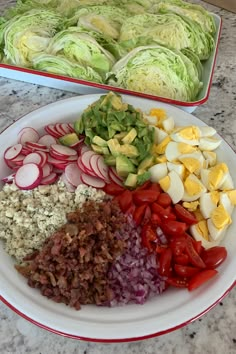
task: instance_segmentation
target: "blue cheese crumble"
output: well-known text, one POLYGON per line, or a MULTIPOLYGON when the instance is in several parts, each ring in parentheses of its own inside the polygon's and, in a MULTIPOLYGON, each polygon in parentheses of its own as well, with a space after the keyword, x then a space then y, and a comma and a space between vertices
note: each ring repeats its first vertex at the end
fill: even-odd
POLYGON ((74 193, 68 192, 64 182, 60 181, 52 185, 40 186, 32 190, 26 191, 19 190, 14 184, 5 184, 3 188, 0 192, 0 239, 4 240, 4 247, 7 253, 15 258, 19 263, 28 254, 41 247, 47 237, 66 222, 66 213, 70 212, 82 206, 86 200, 91 200, 100 202, 104 199, 106 194, 102 191, 82 184, 78 186, 74 193))

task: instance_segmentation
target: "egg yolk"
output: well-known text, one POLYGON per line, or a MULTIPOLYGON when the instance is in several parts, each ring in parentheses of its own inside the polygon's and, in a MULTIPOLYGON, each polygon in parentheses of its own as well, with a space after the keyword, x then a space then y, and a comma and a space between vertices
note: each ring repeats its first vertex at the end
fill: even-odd
POLYGON ((153 147, 154 152, 158 154, 164 154, 166 149, 167 144, 171 141, 171 139, 168 135, 161 143, 153 147))
POLYGON ((236 205, 236 190, 229 190, 231 191, 227 191, 227 194, 230 200, 232 205, 236 205))
POLYGON ((162 163, 167 161, 167 159, 165 155, 164 154, 160 156, 157 156, 156 159, 157 164, 158 163, 162 163))
POLYGON ((205 220, 201 220, 201 222, 200 220, 196 226, 196 229, 201 236, 208 241, 209 241, 209 234, 207 225, 207 221, 205 220))
POLYGON ((224 163, 220 163, 210 169, 208 177, 208 185, 210 190, 215 190, 219 188, 219 184, 220 185, 225 174, 226 173, 228 172, 228 168, 226 164, 224 163))
POLYGON ((191 153, 195 151, 196 149, 192 146, 186 143, 181 142, 179 143, 178 144, 178 149, 181 154, 191 153))
POLYGON ((151 109, 149 114, 152 116, 156 116, 158 119, 158 126, 165 118, 166 120, 167 115, 165 110, 160 108, 155 108, 151 109))
POLYGON ((202 192, 202 186, 196 181, 190 178, 190 177, 191 176, 187 177, 184 183, 184 186, 186 191, 189 196, 194 196, 202 192))
POLYGON ((193 212, 198 222, 199 221, 204 220, 204 218, 199 208, 194 211, 193 212))
POLYGON ((183 206, 190 211, 196 211, 200 203, 198 202, 200 201, 195 201, 191 202, 183 202, 183 206))
POLYGON ((214 225, 217 229, 221 229, 226 226, 230 224, 232 221, 229 214, 228 213, 222 204, 215 209, 213 211, 211 214, 211 218, 214 225))
POLYGON ((199 170, 201 166, 201 165, 200 161, 194 158, 188 157, 182 157, 184 158, 179 158, 179 159, 184 165, 187 170, 191 173, 193 173, 199 170))
POLYGON ((170 186, 170 178, 169 176, 165 176, 165 177, 159 180, 159 183, 163 191, 167 192, 170 186))
POLYGON ((220 195, 218 191, 212 191, 211 193, 210 191, 210 196, 213 203, 216 205, 218 204, 220 197, 220 195))
POLYGON ((185 139, 189 140, 198 139, 200 138, 200 132, 198 127, 194 126, 188 126, 186 127, 185 127, 178 132, 179 135, 185 139))

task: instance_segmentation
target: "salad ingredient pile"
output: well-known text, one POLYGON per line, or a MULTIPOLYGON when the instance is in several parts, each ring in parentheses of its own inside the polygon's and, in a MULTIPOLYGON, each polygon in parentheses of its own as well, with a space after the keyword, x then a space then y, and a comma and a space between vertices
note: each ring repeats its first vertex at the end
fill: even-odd
POLYGON ((71 0, 46 1, 32 0, 18 0, 16 5, 8 9, 1 18, 0 27, 0 59, 2 63, 25 67, 102 84, 107 84, 139 92, 170 98, 175 100, 192 101, 196 99, 202 87, 202 74, 204 63, 210 56, 215 46, 216 25, 213 16, 201 6, 187 3, 181 0, 147 1, 143 2, 110 0, 87 1, 71 0))
POLYGON ((0 215, 3 221, 0 230, 0 237, 4 239, 7 252, 18 260, 17 269, 28 278, 29 285, 41 289, 42 294, 58 302, 62 302, 79 310, 81 304, 92 303, 111 306, 133 302, 143 304, 147 299, 164 291, 170 286, 194 290, 218 274, 217 269, 227 257, 227 249, 219 245, 232 221, 231 216, 236 200, 236 193, 228 165, 218 159, 217 150, 221 142, 213 128, 201 125, 181 126, 161 108, 154 108, 145 113, 122 100, 121 96, 111 93, 102 96, 83 111, 81 117, 73 123, 59 123, 49 124, 44 127, 45 135, 31 127, 26 127, 19 131, 17 144, 5 149, 4 160, 13 173, 3 178, 5 185, 0 193, 0 215), (98 266, 98 273, 92 272, 98 266))

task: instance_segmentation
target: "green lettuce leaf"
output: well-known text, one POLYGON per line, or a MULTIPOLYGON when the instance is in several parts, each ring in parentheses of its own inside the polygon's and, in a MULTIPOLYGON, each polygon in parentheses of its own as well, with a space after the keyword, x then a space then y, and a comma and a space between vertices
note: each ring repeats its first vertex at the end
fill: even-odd
POLYGON ((85 67, 62 56, 58 56, 47 54, 41 54, 35 55, 32 59, 32 65, 34 69, 51 73, 63 75, 72 77, 84 80, 97 82, 102 83, 103 81, 100 75, 96 71, 89 67, 85 67))
POLYGON ((108 79, 108 83, 112 85, 139 92, 166 97, 177 100, 186 101, 191 101, 195 99, 202 85, 199 79, 198 71, 194 63, 186 56, 179 51, 169 49, 159 45, 150 45, 136 48, 116 63, 109 74, 108 79))

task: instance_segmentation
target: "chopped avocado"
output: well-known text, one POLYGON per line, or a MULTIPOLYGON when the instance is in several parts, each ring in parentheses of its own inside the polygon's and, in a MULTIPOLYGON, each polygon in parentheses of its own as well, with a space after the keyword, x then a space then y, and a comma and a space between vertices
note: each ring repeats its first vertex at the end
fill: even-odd
POLYGON ((126 179, 124 184, 126 185, 124 186, 131 187, 135 188, 137 184, 137 178, 138 178, 137 174, 131 173, 129 173, 127 178, 126 179))
POLYGON ((145 182, 150 179, 151 175, 149 171, 146 171, 141 174, 137 175, 137 185, 141 185, 145 182))
POLYGON ((138 150, 135 146, 128 144, 122 144, 124 145, 120 145, 119 150, 120 153, 128 157, 133 158, 137 157, 139 154, 138 150))
POLYGON ((104 155, 108 155, 109 154, 109 150, 108 147, 102 147, 102 154, 104 155))
POLYGON ((136 168, 135 167, 129 159, 129 158, 123 155, 120 155, 116 157, 116 168, 117 174, 121 177, 127 177, 129 173, 134 173, 136 172, 136 168))
POLYGON ((136 137, 137 136, 137 132, 135 128, 132 128, 126 135, 122 140, 123 143, 126 144, 131 144, 136 137))
POLYGON ((102 147, 95 144, 91 144, 91 147, 93 150, 94 151, 97 153, 102 154, 102 147))
POLYGON ((97 135, 93 137, 92 142, 92 143, 102 147, 107 147, 107 141, 103 139, 99 136, 98 137, 97 135))
POLYGON ((78 135, 82 133, 84 129, 83 122, 83 120, 81 119, 77 120, 74 122, 74 129, 75 131, 78 135))
POLYGON ((154 157, 152 155, 148 155, 139 165, 138 167, 138 171, 144 171, 146 170, 153 165, 154 161, 154 157))
POLYGON ((127 132, 123 132, 125 131, 119 133, 114 135, 114 139, 115 138, 119 140, 123 139, 127 134, 127 132))
POLYGON ((104 158, 105 163, 110 166, 115 166, 116 164, 116 157, 110 154, 109 155, 105 155, 104 158))
POLYGON ((79 138, 76 133, 69 133, 59 138, 59 140, 61 144, 66 146, 70 146, 77 143, 79 140, 79 138))
POLYGON ((119 151, 120 145, 118 140, 116 139, 109 139, 107 142, 107 144, 109 148, 112 155, 116 157, 117 156, 118 156, 120 152, 119 151))

